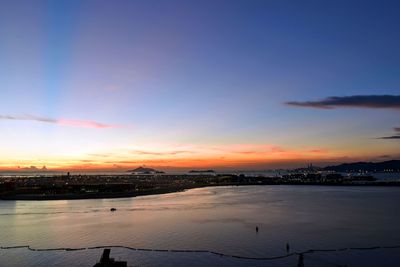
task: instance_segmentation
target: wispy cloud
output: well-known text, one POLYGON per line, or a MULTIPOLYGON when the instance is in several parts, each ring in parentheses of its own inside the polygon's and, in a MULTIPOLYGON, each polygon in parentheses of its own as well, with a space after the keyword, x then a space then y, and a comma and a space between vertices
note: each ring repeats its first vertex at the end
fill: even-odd
POLYGON ((111 153, 89 153, 88 156, 97 157, 99 157, 104 158, 113 156, 113 154, 111 153))
POLYGON ((144 155, 154 155, 158 156, 173 155, 184 154, 193 153, 193 151, 180 150, 172 151, 155 152, 153 151, 135 150, 132 151, 133 154, 144 155))
POLYGON ((308 101, 300 102, 296 101, 286 102, 285 104, 293 106, 314 108, 327 109, 331 109, 345 107, 369 108, 384 109, 400 109, 400 95, 355 95, 353 96, 341 96, 343 97, 335 96, 326 98, 321 100, 313 101, 308 101))
POLYGON ((99 129, 104 128, 113 128, 117 127, 116 125, 106 124, 95 121, 86 120, 82 120, 60 119, 56 119, 52 118, 44 117, 29 115, 14 116, 8 115, 0 115, 0 120, 11 120, 30 121, 34 121, 38 122, 56 124, 66 126, 85 128, 95 128, 99 129))
POLYGON ((89 128, 113 128, 117 127, 117 126, 109 124, 106 124, 94 121, 82 120, 73 120, 59 119, 61 120, 57 120, 57 124, 68 126, 78 127, 89 128))
POLYGON ((311 149, 307 151, 310 153, 314 153, 318 154, 323 153, 328 153, 329 151, 325 149, 311 149))
POLYGON ((209 146, 205 145, 197 146, 193 146, 192 151, 196 152, 197 155, 207 155, 211 157, 214 156, 221 155, 236 159, 239 158, 246 159, 253 158, 259 159, 286 158, 290 158, 313 157, 315 156, 320 157, 325 157, 331 155, 333 152, 326 149, 316 147, 310 148, 299 149, 291 148, 284 147, 276 144, 225 144, 223 145, 213 145, 209 146))
POLYGON ((215 151, 223 153, 248 154, 252 154, 267 153, 283 153, 288 151, 282 147, 277 145, 261 144, 227 144, 229 145, 207 146, 196 146, 195 149, 199 149, 205 151, 215 151))

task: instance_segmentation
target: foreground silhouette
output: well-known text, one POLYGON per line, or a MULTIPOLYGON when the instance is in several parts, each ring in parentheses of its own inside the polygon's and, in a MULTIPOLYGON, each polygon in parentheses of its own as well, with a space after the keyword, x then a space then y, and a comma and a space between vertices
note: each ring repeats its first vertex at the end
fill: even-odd
POLYGON ((115 261, 114 258, 110 258, 110 253, 111 249, 104 249, 99 263, 97 263, 92 267, 127 267, 127 262, 123 261, 115 261))

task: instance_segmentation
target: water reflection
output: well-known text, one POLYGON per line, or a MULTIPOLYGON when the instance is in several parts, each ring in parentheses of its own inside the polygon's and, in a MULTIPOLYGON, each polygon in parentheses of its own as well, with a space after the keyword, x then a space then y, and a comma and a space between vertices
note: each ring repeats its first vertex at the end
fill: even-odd
MULTIPOLYGON (((171 194, 121 199, 92 200, 48 201, 33 202, 25 201, 0 201, 0 240, 4 246, 27 244, 37 247, 80 247, 112 244, 146 248, 210 250, 245 256, 264 257, 286 254, 286 243, 290 242, 290 251, 301 251, 313 248, 333 248, 400 244, 400 231, 397 226, 400 222, 400 209, 397 204, 400 199, 400 188, 360 187, 282 186, 250 186, 248 187, 227 187, 194 189, 189 191, 171 194), (112 207, 118 208, 116 212, 109 212, 112 207), (256 226, 260 228, 259 232, 254 231, 256 226)), ((182 257, 147 254, 151 259, 146 261, 144 253, 139 265, 164 265, 166 260, 176 263, 171 257, 182 257)), ((28 252, 20 252, 20 265, 28 259, 44 262, 52 257, 28 252)), ((207 264, 227 264, 240 265, 244 262, 231 262, 226 259, 217 260, 211 256, 206 256, 207 264)), ((71 253, 60 253, 60 264, 67 263, 71 253)), ((384 254, 387 252, 373 252, 374 258, 379 255, 396 260, 396 256, 384 254)), ((0 260, 9 258, 13 252, 0 251, 0 260)), ((117 252, 125 259, 133 256, 122 250, 117 252)), ((86 259, 78 259, 77 260, 86 264, 86 259)), ((306 264, 308 256, 304 256, 306 264)))

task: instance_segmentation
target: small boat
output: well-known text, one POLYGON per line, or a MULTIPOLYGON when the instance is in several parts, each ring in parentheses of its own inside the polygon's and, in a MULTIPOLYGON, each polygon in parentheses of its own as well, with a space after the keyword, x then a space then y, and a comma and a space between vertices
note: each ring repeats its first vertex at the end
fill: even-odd
POLYGON ((113 212, 117 210, 116 208, 111 208, 110 211, 113 212))

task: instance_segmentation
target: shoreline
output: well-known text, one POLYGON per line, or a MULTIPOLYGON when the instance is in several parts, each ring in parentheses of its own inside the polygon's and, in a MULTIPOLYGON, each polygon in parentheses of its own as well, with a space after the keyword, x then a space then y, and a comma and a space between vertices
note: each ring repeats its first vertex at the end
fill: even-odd
POLYGON ((70 194, 47 195, 39 194, 21 194, 6 196, 1 196, 0 200, 7 201, 16 201, 20 200, 27 201, 37 201, 60 200, 72 200, 95 199, 108 199, 127 198, 131 198, 140 196, 155 195, 173 193, 177 192, 181 192, 190 189, 194 188, 169 188, 167 189, 158 189, 149 191, 131 192, 119 192, 97 193, 70 194))
POLYGON ((400 187, 400 182, 375 182, 373 183, 284 183, 262 184, 257 183, 241 184, 217 184, 201 185, 182 187, 163 188, 144 191, 132 192, 109 192, 99 193, 65 194, 43 195, 45 194, 20 194, 4 196, 0 196, 0 200, 7 201, 39 201, 62 200, 73 200, 96 199, 106 199, 131 198, 141 196, 157 195, 180 192, 192 189, 208 187, 237 186, 274 186, 278 185, 295 186, 336 186, 345 187, 349 186, 360 187, 368 186, 383 187, 400 187))

